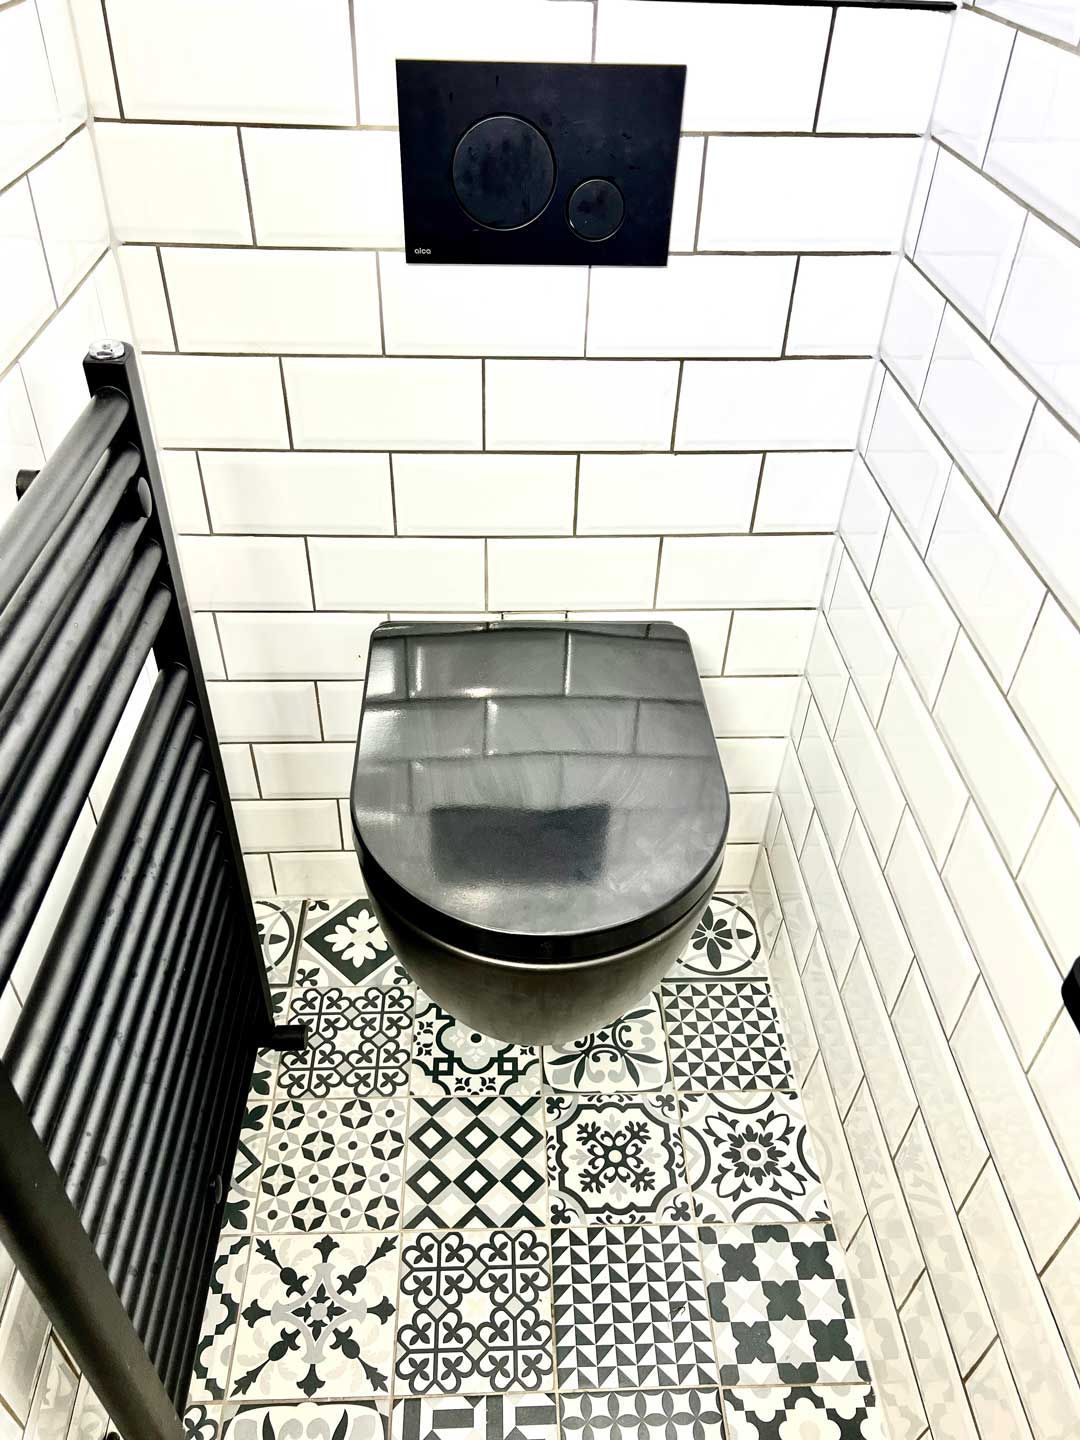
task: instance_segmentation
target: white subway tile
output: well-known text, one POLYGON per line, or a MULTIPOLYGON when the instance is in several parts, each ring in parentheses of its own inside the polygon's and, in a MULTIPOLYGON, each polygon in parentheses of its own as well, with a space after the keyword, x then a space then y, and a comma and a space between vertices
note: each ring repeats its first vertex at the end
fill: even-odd
POLYGON ((47 261, 58 300, 62 301, 108 248, 109 235, 103 195, 89 132, 84 126, 62 147, 31 172, 29 180, 47 261))
POLYGON ((233 807, 241 846, 244 850, 270 852, 277 850, 324 850, 341 844, 340 826, 337 807, 332 800, 256 800, 234 802, 233 807))
POLYGON ((289 358, 282 362, 296 448, 460 450, 480 449, 482 441, 481 364, 476 360, 289 358))
POLYGON ((986 828, 973 807, 969 806, 942 875, 980 962, 982 973, 994 996, 1023 1066, 1030 1064, 1058 1009, 1060 977, 986 828))
POLYGON ((275 894, 273 877, 268 856, 264 854, 255 854, 245 853, 243 859, 249 889, 253 898, 269 898, 275 894))
POLYGON ((808 610, 763 611, 738 611, 733 612, 728 652, 724 672, 729 675, 801 675, 804 669, 814 623, 814 613, 808 610))
POLYGON ((95 0, 71 0, 70 12, 91 115, 100 118, 119 118, 120 112, 102 4, 95 0))
POLYGON ((658 541, 651 539, 497 539, 488 543, 489 603, 493 609, 512 610, 542 609, 563 604, 569 607, 588 609, 640 608, 650 603, 655 583, 658 541))
POLYGON ((681 450, 744 449, 837 450, 854 445, 870 373, 870 362, 857 359, 765 361, 688 361, 684 367, 674 448, 681 450))
POLYGON ((813 633, 806 669, 807 678, 825 727, 830 735, 834 731, 849 679, 846 666, 823 615, 819 613, 813 633))
MULTIPOLYGON (((620 611, 617 615, 607 610, 582 611, 574 610, 568 612, 568 618, 573 621, 609 623, 613 621, 650 624, 665 621, 678 626, 685 631, 691 643, 699 676, 724 674, 724 661, 732 615, 727 610, 687 611, 643 609, 639 611, 620 611)), ((741 787, 749 789, 771 789, 768 785, 741 787)))
POLYGON ((834 977, 820 943, 815 941, 803 972, 803 986, 813 1019, 820 1054, 828 1071, 832 1092, 841 1113, 846 1113, 863 1079, 863 1070, 834 977))
POLYGON ((241 357, 166 355, 145 355, 141 364, 158 441, 162 446, 195 447, 287 448, 289 440, 278 361, 271 357, 241 357))
MULTIPOLYGON (((778 1007, 797 1085, 805 1086, 810 1068, 818 1052, 816 1037, 786 930, 781 923, 769 959, 769 974, 774 997, 778 1007)), ((819 1165, 828 1186, 834 1222, 840 1234, 843 1218, 842 1205, 824 1156, 818 1152, 819 1165)), ((758 899, 759 891, 754 889, 759 924, 765 923, 758 899)), ((759 864, 767 864, 763 852, 759 864)))
POLYGON ((22 354, 20 366, 39 435, 46 454, 50 454, 62 441, 87 404, 87 386, 82 361, 90 342, 104 334, 102 314, 96 288, 91 282, 79 287, 22 354))
MULTIPOLYGON (((587 353, 591 356, 688 357, 730 356, 747 357, 781 355, 796 263, 790 256, 673 256, 665 268, 597 268, 593 271, 589 296, 587 353)), ((825 353, 856 353, 838 348, 825 353)), ((515 316, 515 330, 520 334, 520 325, 515 316)))
POLYGON ((381 347, 375 255, 365 253, 181 248, 165 247, 162 255, 179 348, 188 351, 379 354, 381 347))
POLYGON ((54 297, 27 182, 21 180, 0 196, 0 294, 3 302, 0 312, 0 367, 6 366, 48 318, 54 307, 54 297))
POLYGON ((977 326, 987 334, 994 323, 1009 276, 1025 216, 1023 208, 963 162, 942 150, 938 158, 915 253, 916 263, 956 301, 977 326))
MULTIPOLYGON (((822 1176, 828 1190, 837 1234, 842 1244, 849 1244, 865 1218, 865 1209, 859 1184, 823 1061, 819 1056, 811 1066, 804 1085, 803 1098, 810 1133, 822 1176)), ((858 1300, 860 1319, 865 1315, 861 1296, 858 1300)), ((888 1297, 883 1273, 880 1280, 888 1297)))
POLYGON ((846 451, 813 453, 777 452, 766 455, 754 520, 754 533, 805 531, 834 533, 838 522, 851 468, 851 454, 846 451))
POLYGON ((249 244, 252 239, 237 131, 219 126, 105 123, 96 126, 95 137, 114 239, 249 244))
POLYGON ((798 608, 815 606, 820 599, 832 542, 828 536, 754 536, 676 537, 665 540, 661 560, 657 604, 662 607, 699 606, 734 608, 798 608))
POLYGON ((1054 36, 1075 43, 1080 42, 1080 7, 1075 0, 988 0, 984 7, 989 11, 1050 36, 1054 36))
POLYGON ((264 740, 317 740, 321 739, 314 684, 310 682, 243 683, 209 682, 207 688, 214 722, 220 742, 264 740))
POLYGON ((937 145, 924 144, 915 173, 910 204, 904 227, 903 238, 903 251, 906 256, 913 257, 925 214, 926 205, 940 149, 937 145))
MULTIPOLYGON (((441 455, 397 454, 393 460, 397 525, 399 534, 474 535, 569 534, 573 531, 576 459, 572 456, 500 455, 441 455)), ((613 522, 606 527, 606 534, 625 528, 613 522)))
POLYGON ((769 856, 778 896, 796 964, 801 967, 806 961, 816 934, 816 920, 799 863, 784 821, 781 816, 773 842, 769 850, 769 856))
POLYGON ((1043 1275, 1043 1284, 1075 1368, 1080 1364, 1080 1231, 1076 1231, 1043 1275))
MULTIPOLYGON (((0 471, 13 477, 19 469, 39 469, 43 463, 43 455, 21 370, 16 364, 0 382, 0 471)), ((4 521, 16 503, 14 483, 0 489, 0 524, 4 521)))
POLYGON ((933 115, 932 134, 977 165, 981 164, 986 150, 1013 44, 1014 32, 1009 28, 962 8, 955 15, 933 115))
POLYGON ((866 451, 866 459, 870 469, 919 548, 923 551, 928 543, 951 464, 950 456, 931 432, 922 417, 893 380, 889 377, 884 384, 866 451))
POLYGON ((904 805, 904 798, 892 768, 862 704, 853 688, 849 687, 842 707, 835 734, 836 751, 879 859, 883 863, 893 840, 904 805))
POLYGON ((220 754, 229 794, 232 799, 259 799, 259 788, 251 753, 251 748, 247 745, 221 745, 220 754))
POLYGON ((158 455, 165 491, 169 522, 174 531, 181 534, 206 534, 209 528, 196 453, 191 451, 163 451, 158 455))
POLYGON ((892 250, 899 243, 922 141, 903 139, 804 137, 783 138, 712 136, 707 147, 699 246, 707 250, 818 251, 892 250))
POLYGON ((71 15, 66 0, 35 0, 60 114, 68 130, 87 119, 89 113, 86 90, 82 77, 79 53, 73 28, 71 15))
POLYGON ((829 626, 852 678, 874 722, 878 718, 896 659, 896 650, 850 559, 844 555, 826 612, 829 626))
POLYGON ((979 1440, 955 1359, 950 1348, 938 1305, 928 1276, 924 1275, 915 1287, 900 1313, 908 1348, 916 1369, 928 1419, 934 1432, 949 1436, 951 1440, 979 1440))
POLYGON ((1074 881, 1080 873, 1080 826, 1060 794, 1055 793, 1018 876, 1018 883, 1027 900, 1036 921, 1062 973, 1067 971, 1076 957, 1077 939, 1080 934, 1080 890, 1074 881))
POLYGON ((864 952, 859 949, 841 989, 842 997, 883 1129, 891 1151, 895 1151, 918 1108, 917 1102, 898 1043, 864 952))
POLYGON ((202 451, 200 459, 213 530, 249 534, 389 534, 394 532, 388 456, 377 454, 242 453, 202 451))
POLYGON ((910 133, 922 135, 926 128, 934 98, 951 21, 943 15, 916 11, 882 11, 840 8, 836 13, 816 127, 817 131, 910 133))
POLYGON ((1044 1045, 1030 1071, 1031 1082, 1074 1183, 1080 1183, 1080 1113, 1074 1103, 1075 1078, 1080 1061, 1080 1036, 1068 1012, 1062 1009, 1044 1045))
POLYGON ((855 804, 834 749, 816 708, 813 704, 809 709, 798 749, 799 760, 813 796, 817 811, 834 852, 840 853, 855 812, 855 804))
MULTIPOLYGON (((811 821, 800 857, 803 878, 818 922, 820 936, 838 983, 842 982, 848 971, 859 943, 859 929, 846 897, 841 879, 819 820, 814 816, 811 821)), ((828 1055, 828 1042, 822 1037, 823 1050, 828 1055)))
POLYGON ((399 139, 394 131, 336 131, 272 128, 244 128, 242 136, 256 237, 260 245, 399 247, 403 244, 402 200, 399 139))
POLYGON ((581 457, 577 526, 578 534, 658 534, 748 531, 762 462, 758 454, 714 455, 585 455, 581 457))
POLYGON ((319 710, 325 740, 345 740, 355 744, 359 728, 359 722, 364 688, 362 681, 319 681, 317 685, 319 710))
POLYGON ((797 743, 803 732, 805 721, 813 696, 808 680, 804 677, 800 680, 796 695, 796 701, 793 713, 790 734, 791 738, 797 743))
POLYGON ((878 733, 893 765, 901 785, 938 864, 943 863, 968 797, 967 789, 941 738, 933 721, 905 670, 899 666, 893 676, 878 726, 878 733))
POLYGON ((338 850, 313 853, 277 853, 272 856, 271 866, 276 883, 276 893, 280 896, 340 895, 364 895, 366 892, 356 853, 338 850))
POLYGON ((758 847, 763 843, 767 813, 771 796, 767 794, 749 794, 741 793, 730 796, 730 821, 727 842, 729 846, 748 843, 758 847))
MULTIPOLYGON (((88 277, 87 285, 93 287, 97 297, 105 329, 104 333, 110 336, 123 336, 133 340, 133 325, 121 278, 115 250, 105 252, 88 277)), ((50 0, 50 3, 61 3, 61 0, 50 0)))
POLYGON ((302 610, 311 608, 311 596, 304 542, 299 537, 180 536, 177 542, 190 603, 195 609, 250 610, 302 610))
POLYGON ((857 443, 860 452, 864 453, 875 417, 882 389, 887 373, 884 365, 879 357, 872 362, 870 377, 864 409, 860 421, 857 443))
MULTIPOLYGON (((773 795, 767 809, 764 837, 751 881, 750 892, 753 912, 757 919, 762 956, 770 958, 783 927, 783 919, 765 848, 771 842, 780 819, 778 803, 773 795)), ((785 1035, 791 1048, 799 1051, 797 1066, 799 1083, 804 1078, 815 1046, 811 1041, 808 1052, 805 1028, 794 1041, 785 1027, 785 1035)), ((784 931, 785 954, 790 955, 790 947, 784 931)))
POLYGON ((210 612, 195 612, 191 617, 199 660, 206 680, 226 680, 226 673, 215 623, 215 617, 210 612))
POLYGON ((1050 581, 1057 599, 1080 621, 1080 580, 1075 559, 1080 552, 1080 486, 1076 482, 1080 469, 1080 443, 1040 404, 1036 409, 1000 513, 1002 519, 1050 581))
POLYGON ((838 867, 858 926, 858 931, 876 976, 886 1008, 892 1009, 913 958, 913 952, 881 870, 861 821, 855 817, 838 867))
POLYGON ((1000 1342, 996 1341, 964 1384, 975 1421, 983 1434, 1008 1436, 1012 1440, 1034 1440, 1000 1342))
POLYGON ((759 847, 754 844, 734 844, 728 843, 717 882, 720 889, 731 890, 745 890, 749 884, 759 847))
POLYGON ((62 140, 66 127, 54 87, 36 7, 12 6, 0 14, 0 92, 4 97, 3 126, 0 130, 0 188, 6 185, 62 140))
POLYGON ((135 342, 144 350, 175 350, 175 346, 161 271, 157 247, 144 245, 123 245, 116 251, 135 342))
POLYGON ((349 795, 355 746, 347 743, 310 745, 298 744, 280 745, 266 744, 254 746, 254 754, 262 796, 266 798, 336 798, 349 795))
POLYGON ((926 1431, 926 1416, 905 1340, 870 1225, 868 1221, 859 1227, 846 1257, 853 1298, 869 1348, 875 1356, 875 1391, 888 1425, 888 1433, 896 1440, 918 1440, 926 1431))
POLYGON ((726 737, 718 741, 718 749, 729 788, 733 791, 740 790, 752 791, 776 786, 785 742, 781 738, 768 737, 750 738, 726 737))
POLYGON ((787 733, 795 698, 797 683, 794 677, 757 677, 719 678, 707 677, 702 680, 702 688, 713 724, 714 734, 718 736, 782 736, 787 733))
POLYGON ((895 257, 878 255, 848 256, 807 256, 800 259, 784 352, 788 355, 873 355, 877 349, 896 266, 895 257))
POLYGON ((704 159, 705 137, 682 135, 679 142, 669 242, 671 253, 691 251, 695 248, 698 211, 704 159))
POLYGON ((882 357, 916 401, 922 392, 945 306, 944 298, 906 258, 901 261, 881 338, 882 357))
POLYGON ((793 745, 789 742, 786 747, 777 788, 777 793, 795 852, 801 851, 814 811, 814 803, 793 745))
POLYGON ((220 614, 217 619, 228 676, 235 680, 262 679, 361 678, 371 633, 385 615, 320 612, 313 614, 220 614))
POLYGON ((887 529, 871 592, 908 667, 925 701, 932 703, 938 692, 958 629, 957 622, 921 558, 900 526, 892 519, 887 529))
POLYGON ((985 169, 1004 183, 1006 187, 1075 234, 1080 230, 1080 57, 1024 34, 1017 35, 985 162, 985 169))
POLYGON ((856 455, 852 464, 847 489, 838 523, 838 531, 849 553, 865 583, 870 584, 877 563, 890 511, 888 503, 883 496, 873 476, 860 456, 856 455))
POLYGON ((897 1302, 903 1301, 923 1270, 922 1254, 885 1138, 875 1111, 868 1085, 863 1083, 845 1119, 845 1131, 851 1148, 852 1158, 861 1181, 867 1209, 884 1262, 891 1289, 897 1302))
POLYGON ((1075 716, 1080 712, 1080 638, 1075 627, 1051 596, 1046 602, 1010 691, 1009 699, 1023 720, 1075 811, 1080 811, 1080 753, 1076 744, 1075 716))
POLYGON ((994 334, 996 346, 1038 387, 1044 398, 1056 406, 1074 426, 1080 425, 1080 247, 1029 216, 994 334))
POLYGON ((975 641, 999 682, 1006 688, 1011 681, 1041 606, 1045 589, 1010 538, 957 469, 953 469, 927 555, 928 564, 963 621, 966 633, 975 641))
POLYGON ((945 314, 923 392, 922 406, 926 415, 990 505, 996 509, 1004 494, 1034 406, 1034 396, 981 338, 951 309, 945 314))
POLYGON ((308 543, 317 608, 335 610, 427 610, 468 611, 484 608, 484 543, 478 539, 366 539, 362 538, 311 538, 308 543))
POLYGON ((486 447, 493 450, 666 450, 670 447, 678 374, 677 363, 658 361, 518 361, 496 360, 486 363, 486 447))

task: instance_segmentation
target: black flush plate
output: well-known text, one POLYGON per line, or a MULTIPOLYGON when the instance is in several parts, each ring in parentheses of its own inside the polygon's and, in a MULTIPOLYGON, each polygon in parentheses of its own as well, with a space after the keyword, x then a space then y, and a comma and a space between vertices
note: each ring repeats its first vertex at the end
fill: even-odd
POLYGON ((397 60, 397 74, 407 262, 416 263, 666 265, 685 74, 685 66, 397 60))

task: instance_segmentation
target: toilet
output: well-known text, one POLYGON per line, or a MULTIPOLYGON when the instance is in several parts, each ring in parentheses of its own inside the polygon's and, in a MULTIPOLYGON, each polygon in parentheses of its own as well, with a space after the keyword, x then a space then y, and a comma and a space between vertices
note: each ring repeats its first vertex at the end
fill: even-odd
POLYGON ((369 898, 402 965, 423 990, 468 1027, 501 1040, 540 1045, 576 1038, 612 1022, 658 984, 687 943, 718 879, 729 823, 728 791, 688 636, 672 623, 506 622, 496 623, 382 623, 372 634, 351 791, 354 838, 369 898))

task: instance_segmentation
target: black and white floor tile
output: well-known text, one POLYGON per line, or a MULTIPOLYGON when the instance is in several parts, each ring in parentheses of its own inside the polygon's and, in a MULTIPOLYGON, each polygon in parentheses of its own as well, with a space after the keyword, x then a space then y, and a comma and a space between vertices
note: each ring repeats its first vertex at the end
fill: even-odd
POLYGON ((866 1386, 815 1386, 792 1388, 775 1387, 727 1390, 723 1393, 729 1440, 832 1440, 887 1440, 872 1391, 866 1386))
POLYGON ((718 1229, 703 1227, 700 1232, 708 1289, 709 1310, 714 1324, 722 1385, 837 1384, 868 1382, 870 1377, 862 1337, 856 1323, 846 1280, 842 1276, 841 1253, 831 1226, 756 1225, 718 1229))
POLYGON ((538 1230, 523 1228, 515 1230, 461 1231, 416 1231, 404 1236, 395 1368, 395 1394, 516 1392, 546 1389, 553 1373, 549 1245, 538 1230))
POLYGON ((686 1094, 681 1097, 682 1129, 688 1178, 693 1195, 696 1219, 721 1223, 824 1221, 830 1216, 799 1097, 792 1091, 686 1094))
POLYGON ((303 986, 332 985, 354 988, 406 978, 369 902, 361 897, 341 901, 312 900, 307 902, 301 946, 296 968, 296 983, 303 986))
POLYGON ((237 1329, 229 1396, 295 1401, 301 1394, 306 1397, 374 1397, 388 1393, 392 1354, 400 1236, 381 1234, 254 1237, 237 1329))
POLYGON ((769 987, 764 981, 715 982, 667 981, 661 989, 675 1089, 682 1090, 766 1090, 791 1088, 794 1082, 778 1016, 773 1004, 769 987))
POLYGON ((254 902, 255 917, 268 979, 271 986, 289 986, 292 982, 303 901, 258 900, 254 902))
POLYGON ((443 1095, 508 1095, 522 1098, 539 1095, 541 1081, 539 1052, 534 1048, 501 1041, 483 1035, 457 1020, 427 997, 420 995, 418 1001, 410 1089, 414 1096, 432 1097, 443 1095))
POLYGON ((185 1440, 386 1440, 389 1429, 389 1403, 384 1400, 351 1400, 295 1404, 230 1403, 220 1407, 191 1406, 185 1416, 185 1440))
POLYGON ((717 895, 710 900, 687 947, 671 971, 671 978, 732 979, 764 977, 767 972, 756 920, 749 906, 729 897, 717 895))
POLYGON ((698 1390, 611 1391, 560 1395, 560 1417, 563 1440, 723 1440, 720 1391, 711 1388, 698 1390))
POLYGON ((230 1187, 225 1204, 222 1222, 222 1231, 246 1232, 252 1228, 259 1181, 268 1137, 270 1121, 270 1101, 275 1071, 260 1058, 257 1062, 241 1127, 230 1187))
POLYGON ((608 1027, 575 1040, 543 1049, 544 1079, 553 1090, 593 1093, 616 1093, 659 1089, 668 1080, 668 1065, 658 995, 651 995, 608 1027))
POLYGON ((550 1393, 519 1396, 490 1394, 485 1396, 433 1396, 400 1400, 395 1403, 392 1424, 393 1440, 558 1440, 556 1400, 550 1393))
POLYGON ((237 1329, 240 1306, 250 1255, 251 1238, 247 1235, 223 1234, 212 1266, 208 1295, 195 1354, 188 1399, 192 1401, 213 1401, 225 1398, 237 1329))
POLYGON ((611 1224, 656 1221, 688 1221, 692 1218, 675 1095, 670 1091, 658 1093, 584 1096, 549 1093, 545 1101, 552 1224, 567 1224, 589 1221, 611 1224))
POLYGON ((280 1232, 340 1232, 395 1229, 399 1224, 405 1148, 406 1097, 280 1100, 273 1107, 263 1169, 259 1185, 254 1229, 261 1234, 280 1232))
POLYGON ((552 1259, 559 1392, 653 1386, 706 1386, 716 1383, 714 1354, 705 1285, 696 1231, 688 1226, 593 1226, 557 1228, 553 1230, 552 1259))
POLYGON ((413 1025, 414 999, 411 985, 391 980, 355 989, 336 987, 296 987, 291 998, 290 1019, 309 1025, 309 1045, 305 1052, 282 1055, 277 1090, 290 1098, 402 1094, 407 1088, 413 1025))
POLYGON ((463 1095, 436 1099, 412 1098, 410 1115, 404 1225, 405 1229, 538 1226, 548 1224, 542 1105, 540 1098, 522 1100, 501 1096, 474 1099, 463 1095))

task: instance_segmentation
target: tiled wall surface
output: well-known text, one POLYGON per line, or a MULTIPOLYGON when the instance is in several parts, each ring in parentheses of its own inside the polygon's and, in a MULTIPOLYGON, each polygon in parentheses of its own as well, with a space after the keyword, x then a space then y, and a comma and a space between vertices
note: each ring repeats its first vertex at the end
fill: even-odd
POLYGON ((775 935, 773 961, 813 1123, 830 1158, 830 1188, 894 1439, 1065 1440, 1080 1428, 1080 1130, 1076 1100, 1080 1042, 1058 998, 1062 976, 1080 950, 1080 753, 1075 719, 1080 705, 1080 53, 1080 7, 1007 0, 956 17, 856 460, 839 523, 841 541, 827 585, 753 889, 775 935))
POLYGON ((85 14, 83 50, 108 203, 145 370, 241 831, 255 893, 349 893, 360 885, 345 804, 369 631, 386 615, 671 615, 692 634, 735 802, 725 884, 749 881, 804 667, 948 27, 946 15, 599 0, 464 0, 450 7, 435 0, 232 0, 105 0, 102 16, 85 14), (411 55, 689 63, 669 267, 655 270, 406 266, 403 248, 393 59, 411 55))

